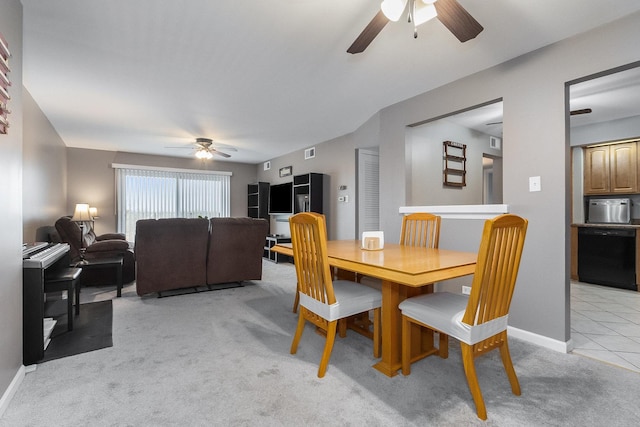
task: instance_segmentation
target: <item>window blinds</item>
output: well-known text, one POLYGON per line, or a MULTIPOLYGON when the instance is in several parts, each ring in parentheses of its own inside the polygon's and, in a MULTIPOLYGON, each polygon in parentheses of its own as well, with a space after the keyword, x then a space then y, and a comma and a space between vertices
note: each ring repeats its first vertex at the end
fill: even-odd
POLYGON ((135 237, 135 224, 140 219, 211 217, 230 217, 230 173, 226 172, 212 173, 188 172, 180 170, 126 167, 125 165, 112 165, 116 168, 117 224, 118 232, 125 233, 128 241, 133 241, 135 237))

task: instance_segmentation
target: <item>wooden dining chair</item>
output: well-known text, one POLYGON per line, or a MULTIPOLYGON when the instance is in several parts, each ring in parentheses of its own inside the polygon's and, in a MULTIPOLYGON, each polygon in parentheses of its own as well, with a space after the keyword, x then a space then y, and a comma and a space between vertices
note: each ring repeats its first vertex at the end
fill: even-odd
POLYGON ((414 213, 403 216, 400 243, 401 245, 412 246, 417 246, 431 248, 438 248, 439 240, 441 217, 430 213, 414 213))
POLYGON ((439 342, 446 347, 440 349, 440 356, 444 358, 448 357, 448 335, 456 338, 461 344, 463 364, 467 380, 476 408, 478 417, 486 421, 486 409, 477 378, 474 362, 475 358, 494 349, 499 349, 505 370, 514 394, 520 396, 520 386, 510 356, 507 340, 507 319, 518 271, 528 224, 527 220, 512 214, 505 214, 485 222, 470 296, 445 292, 432 293, 406 299, 399 306, 402 313, 402 371, 404 375, 410 375, 410 364, 419 359, 411 360, 411 345, 412 325, 419 325, 439 332, 445 339, 439 342))
POLYGON ((374 357, 380 357, 381 345, 381 335, 380 320, 382 296, 380 291, 351 281, 343 280, 332 280, 331 270, 328 262, 326 242, 326 228, 324 215, 310 212, 297 214, 290 217, 290 227, 299 294, 299 319, 290 352, 295 355, 307 320, 326 334, 326 341, 318 371, 318 377, 322 378, 325 374, 332 350, 339 321, 353 315, 373 310, 374 314, 373 341, 374 357))

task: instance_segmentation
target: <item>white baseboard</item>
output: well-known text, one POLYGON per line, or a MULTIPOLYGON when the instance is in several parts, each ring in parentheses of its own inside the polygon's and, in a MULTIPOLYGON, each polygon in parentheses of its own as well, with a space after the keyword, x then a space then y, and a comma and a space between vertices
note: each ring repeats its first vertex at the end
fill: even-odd
POLYGON ((21 365, 20 369, 19 369, 8 387, 0 399, 0 417, 1 419, 8 406, 11 400, 17 391, 21 384, 25 376, 26 371, 25 366, 21 365))
POLYGON ((567 342, 560 341, 553 339, 527 331, 509 326, 508 329, 508 336, 526 341, 536 345, 560 352, 567 353, 573 350, 573 342, 570 338, 567 342))

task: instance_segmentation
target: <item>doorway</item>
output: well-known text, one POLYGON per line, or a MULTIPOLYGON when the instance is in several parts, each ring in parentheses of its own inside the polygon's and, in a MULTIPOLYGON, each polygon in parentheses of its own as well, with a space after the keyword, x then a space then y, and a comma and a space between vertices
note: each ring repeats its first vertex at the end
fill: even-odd
MULTIPOLYGON (((640 97, 640 61, 566 83, 567 114, 566 119, 570 146, 572 150, 571 222, 578 225, 585 222, 583 182, 583 146, 640 137, 640 106, 637 101, 640 97)), ((574 345, 573 352, 640 372, 640 313, 640 300, 638 292, 617 289, 578 281, 574 279, 569 282, 570 290, 569 311, 570 337, 574 345)), ((577 242, 573 242, 571 272, 577 271, 577 242)))
POLYGON ((487 153, 483 153, 482 163, 483 167, 483 193, 482 198, 483 204, 503 204, 502 181, 502 157, 495 156, 487 153))
POLYGON ((357 165, 357 196, 356 207, 357 215, 356 234, 355 238, 358 239, 364 231, 376 231, 380 229, 379 212, 379 153, 377 148, 356 149, 357 165))
POLYGON ((456 205, 475 205, 484 204, 489 194, 493 203, 502 203, 502 136, 503 101, 498 99, 443 116, 413 124, 407 127, 405 137, 405 153, 407 168, 407 204, 415 206, 456 205), (465 174, 467 178, 464 187, 452 187, 443 185, 443 141, 452 141, 465 145, 465 174), (487 161, 492 164, 485 169, 487 161))
POLYGON ((494 159, 486 154, 483 154, 483 158, 482 162, 483 168, 483 204, 494 204, 494 193, 493 189, 494 183, 494 159))

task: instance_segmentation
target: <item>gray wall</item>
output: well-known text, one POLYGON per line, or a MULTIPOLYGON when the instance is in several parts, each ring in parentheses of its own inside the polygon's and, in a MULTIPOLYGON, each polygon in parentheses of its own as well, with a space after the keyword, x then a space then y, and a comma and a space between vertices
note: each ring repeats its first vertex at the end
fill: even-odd
POLYGON ((23 109, 25 122, 23 140, 23 193, 23 233, 25 242, 36 241, 36 231, 40 227, 53 225, 58 218, 66 213, 67 199, 67 160, 66 147, 64 143, 27 90, 23 88, 23 109))
POLYGON ((570 336, 569 309, 569 256, 570 160, 565 119, 565 82, 638 60, 638 51, 634 43, 640 37, 639 14, 637 13, 614 23, 539 50, 387 108, 381 112, 381 193, 388 196, 395 209, 387 208, 381 212, 383 229, 392 228, 397 221, 397 207, 405 203, 406 198, 401 190, 404 180, 402 176, 403 164, 396 154, 403 149, 403 130, 406 125, 499 98, 504 100, 504 192, 503 199, 513 212, 529 219, 530 225, 510 317, 510 325, 560 341, 567 341, 570 336), (528 192, 528 178, 532 176, 541 176, 542 192, 528 192))
MULTIPOLYGON (((304 160, 304 150, 297 151, 281 157, 271 160, 271 170, 264 171, 263 165, 258 165, 258 180, 268 182, 272 185, 292 181, 294 176, 313 172, 325 174, 324 204, 328 235, 330 239, 354 239, 356 233, 355 200, 356 176, 355 172, 356 162, 355 150, 362 147, 357 146, 352 134, 349 134, 331 141, 316 145, 316 158, 304 160), (287 166, 292 166, 293 176, 279 178, 279 169, 287 166), (349 196, 349 202, 338 202, 338 196, 349 196), (347 190, 341 191, 337 190, 340 185, 347 185, 347 190)), ((271 232, 286 235, 290 234, 286 215, 271 216, 271 232)))
POLYGON ((203 162, 194 158, 181 158, 75 148, 69 148, 67 152, 68 174, 68 193, 66 211, 72 215, 76 203, 88 203, 98 209, 99 218, 95 223, 95 229, 97 234, 116 231, 115 182, 115 171, 111 165, 115 163, 136 165, 204 170, 211 170, 232 172, 231 183, 231 216, 247 216, 247 184, 256 181, 256 165, 250 164, 209 161, 203 162))
MULTIPOLYGON (((318 154, 340 146, 342 155, 305 164, 300 151, 272 160, 272 170, 268 173, 258 170, 259 179, 276 183, 278 167, 293 165, 295 174, 311 171, 332 174, 330 239, 354 238, 354 232, 338 226, 342 223, 351 227, 356 216, 355 205, 337 206, 337 185, 351 182, 348 176, 355 177, 355 148, 379 145, 380 155, 381 227, 389 241, 398 241, 400 230, 398 208, 409 203, 410 175, 406 167, 410 154, 405 149, 406 126, 502 98, 504 103, 503 152, 503 202, 509 205, 512 212, 528 218, 530 222, 519 278, 511 309, 510 325, 564 343, 570 339, 569 299, 569 233, 571 198, 571 165, 565 104, 565 82, 640 60, 636 44, 640 36, 640 12, 610 24, 539 50, 383 109, 353 133, 316 146, 318 154), (527 190, 530 176, 540 176, 542 191, 532 193, 527 190)), ((469 240, 479 240, 477 224, 468 224, 469 235, 461 235, 459 241, 466 247, 469 240)))
POLYGON ((1 175, 0 198, 2 205, 0 212, 0 221, 3 231, 0 243, 0 326, 0 397, 3 396, 22 365, 22 263, 21 254, 22 232, 22 140, 23 136, 22 89, 22 6, 20 0, 0 0, 0 30, 7 41, 12 54, 9 63, 12 70, 9 76, 12 82, 9 92, 11 99, 8 106, 12 112, 9 116, 10 126, 8 134, 0 134, 0 170, 1 175))
MULTIPOLYGON (((564 83, 573 79, 638 60, 638 50, 633 45, 640 35, 640 28, 637 24, 640 14, 636 14, 604 27, 534 52, 389 108, 389 137, 381 140, 391 149, 399 146, 397 135, 403 126, 423 116, 433 117, 487 100, 503 97, 504 103, 504 149, 504 202, 510 205, 512 211, 531 220, 510 318, 510 325, 561 341, 569 340, 569 268, 570 159, 566 132, 564 83), (528 192, 528 178, 532 176, 541 176, 542 192, 528 192)), ((399 185, 397 169, 400 165, 385 162, 381 182, 388 183, 389 187, 399 185)), ((397 220, 394 212, 388 211, 383 213, 386 223, 397 220)), ((382 153, 389 151, 383 147, 382 153)))
MULTIPOLYGON (((292 180, 292 177, 280 178, 278 172, 281 167, 292 166, 294 176, 312 172, 323 173, 327 175, 329 188, 325 192, 325 201, 328 235, 330 239, 356 239, 356 149, 361 148, 378 147, 380 135, 379 128, 379 116, 377 113, 359 127, 357 131, 317 145, 315 158, 304 161, 304 149, 271 160, 271 167, 270 171, 265 171, 262 164, 257 166, 258 180, 276 184, 292 180), (339 196, 348 196, 349 202, 338 202, 339 196), (347 185, 347 190, 339 190, 339 185, 347 185)), ((272 217, 272 233, 289 234, 289 227, 287 222, 275 222, 272 217)), ((381 199, 380 203, 385 204, 385 200, 381 199)))
POLYGON ((498 157, 502 155, 501 151, 489 148, 489 135, 449 122, 445 118, 417 127, 407 128, 406 135, 406 142, 408 162, 406 174, 410 177, 407 187, 407 204, 415 206, 426 205, 449 205, 482 204, 483 186, 483 174, 482 161, 484 152, 498 157), (446 139, 466 145, 466 187, 443 187, 443 143, 446 139))
MULTIPOLYGON (((329 239, 354 239, 356 235, 356 218, 355 214, 356 198, 356 148, 362 148, 378 146, 378 121, 376 115, 361 126, 357 132, 343 136, 316 146, 316 155, 313 159, 304 160, 304 150, 296 151, 284 156, 271 160, 271 170, 265 171, 262 164, 257 166, 258 180, 275 184, 292 181, 292 177, 279 178, 279 169, 288 166, 292 166, 293 176, 312 172, 323 173, 327 175, 325 194, 325 212, 327 223, 329 239), (348 196, 348 202, 338 202, 338 196, 348 196), (337 188, 342 185, 347 185, 347 190, 341 190, 337 188)), ((274 217, 271 219, 271 233, 289 234, 289 224, 285 221, 276 222, 274 217)), ((284 216, 279 218, 284 220, 288 217, 284 216)))
POLYGON ((571 146, 585 145, 637 137, 640 136, 640 116, 636 116, 623 119, 588 125, 581 126, 572 128, 570 136, 571 142, 571 146))

